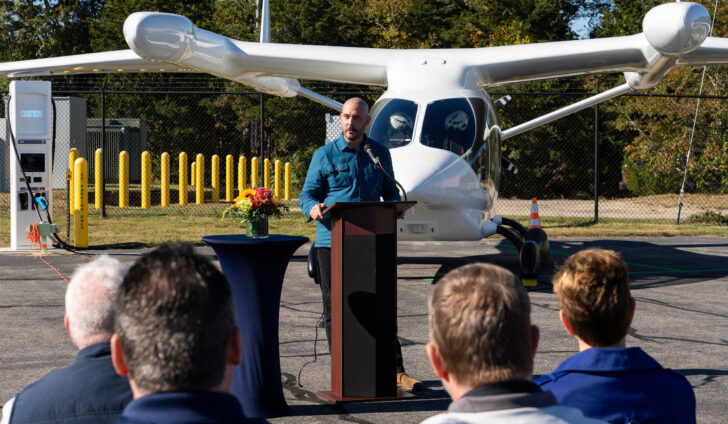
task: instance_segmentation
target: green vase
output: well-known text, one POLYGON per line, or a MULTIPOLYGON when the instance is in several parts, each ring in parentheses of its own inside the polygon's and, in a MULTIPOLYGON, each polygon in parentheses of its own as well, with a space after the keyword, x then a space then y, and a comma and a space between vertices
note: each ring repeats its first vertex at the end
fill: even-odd
POLYGON ((253 238, 261 238, 268 237, 268 219, 267 215, 262 217, 259 217, 246 221, 246 236, 253 238))

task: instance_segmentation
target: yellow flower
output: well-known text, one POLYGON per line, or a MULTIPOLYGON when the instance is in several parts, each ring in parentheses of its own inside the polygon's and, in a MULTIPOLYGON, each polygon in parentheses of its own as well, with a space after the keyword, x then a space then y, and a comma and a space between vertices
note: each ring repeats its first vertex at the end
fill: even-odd
POLYGON ((256 192, 255 189, 246 189, 236 198, 235 199, 235 203, 236 205, 240 205, 243 201, 252 197, 255 196, 256 192))

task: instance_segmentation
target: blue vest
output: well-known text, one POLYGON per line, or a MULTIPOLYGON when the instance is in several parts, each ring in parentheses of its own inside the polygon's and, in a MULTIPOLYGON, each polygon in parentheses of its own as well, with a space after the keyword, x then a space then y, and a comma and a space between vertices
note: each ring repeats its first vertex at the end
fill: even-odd
POLYGON ((80 423, 84 424, 111 423, 120 415, 124 408, 133 398, 127 379, 117 375, 112 365, 109 342, 103 342, 81 349, 70 367, 52 371, 36 382, 27 386, 15 398, 10 419, 10 424, 41 423, 80 423))

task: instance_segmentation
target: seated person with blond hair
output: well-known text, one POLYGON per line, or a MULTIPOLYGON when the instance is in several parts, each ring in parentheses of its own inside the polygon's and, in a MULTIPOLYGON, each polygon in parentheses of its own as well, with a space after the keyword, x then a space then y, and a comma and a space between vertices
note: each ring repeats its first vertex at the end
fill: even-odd
POLYGON ((561 404, 581 409, 585 415, 602 419, 614 423, 695 423, 695 397, 690 384, 684 377, 663 367, 638 347, 625 347, 625 341, 635 310, 635 300, 631 297, 627 267, 617 252, 600 249, 588 249, 571 256, 555 276, 553 282, 554 290, 559 300, 560 318, 567 332, 577 340, 580 352, 562 362, 555 371, 536 380, 542 389, 552 391, 561 404))
POLYGON ((447 412, 427 419, 422 424, 489 423, 597 423, 602 421, 585 418, 579 410, 558 404, 553 394, 543 391, 530 380, 539 336, 538 327, 531 325, 529 295, 512 273, 505 269, 491 264, 470 264, 447 273, 438 283, 429 302, 430 341, 426 346, 427 353, 434 370, 453 399, 447 412))

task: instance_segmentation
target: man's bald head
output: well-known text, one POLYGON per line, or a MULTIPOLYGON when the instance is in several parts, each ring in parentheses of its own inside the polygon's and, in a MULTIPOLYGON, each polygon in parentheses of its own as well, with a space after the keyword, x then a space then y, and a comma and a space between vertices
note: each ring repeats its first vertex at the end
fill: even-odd
POLYGON ((367 126, 370 120, 368 113, 369 109, 367 103, 361 98, 356 97, 349 99, 344 103, 340 117, 342 132, 347 143, 353 148, 358 149, 363 140, 365 127, 367 126))
POLYGON ((357 108, 365 114, 368 114, 369 110, 368 105, 364 99, 358 97, 354 97, 349 99, 345 102, 343 106, 342 111, 348 108, 357 108))

